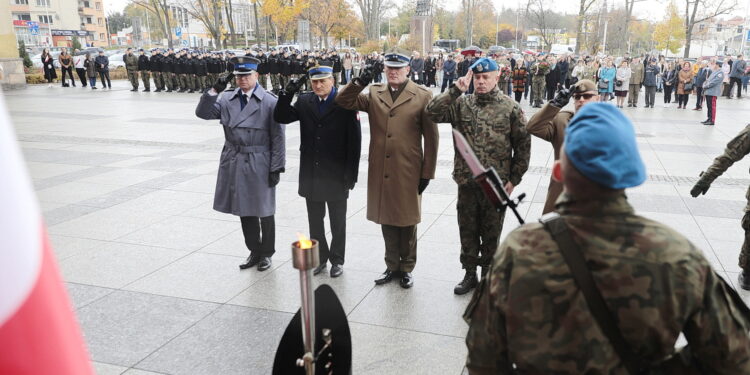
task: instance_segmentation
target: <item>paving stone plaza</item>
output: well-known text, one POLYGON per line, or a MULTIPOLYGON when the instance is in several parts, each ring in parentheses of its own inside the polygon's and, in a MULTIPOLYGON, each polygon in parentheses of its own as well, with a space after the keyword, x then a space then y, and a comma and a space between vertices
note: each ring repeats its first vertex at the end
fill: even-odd
MULTIPOLYGON (((286 126, 287 165, 277 190, 276 245, 273 268, 264 272, 237 269, 247 255, 238 218, 211 210, 223 134, 218 121, 203 121, 193 115, 199 94, 130 92, 126 81, 115 81, 113 91, 40 85, 4 94, 44 215, 57 260, 98 374, 270 374, 279 339, 300 302, 298 271, 292 268, 290 247, 298 232, 308 233, 305 200, 297 195, 299 156, 299 125, 286 126)), ((466 354, 464 339, 468 327, 461 317, 471 295, 455 296, 452 288, 464 276, 459 261, 459 240, 456 213, 456 186, 451 177, 454 154, 449 124, 441 124, 437 174, 423 195, 414 288, 402 289, 397 282, 375 287, 373 281, 384 268, 384 246, 380 226, 366 220, 367 145, 369 141, 368 114, 361 113, 363 136, 359 181, 348 202, 346 261, 342 277, 316 276, 314 281, 331 285, 343 303, 353 336, 353 374, 463 374, 466 354)), ((716 127, 702 126, 706 113, 669 107, 624 109, 636 127, 641 154, 650 174, 646 184, 628 191, 629 200, 641 215, 664 222, 682 233, 702 249, 719 274, 735 285, 738 274, 737 258, 744 234, 740 226, 749 179, 750 158, 739 162, 714 183, 706 195, 695 199, 688 194, 698 175, 750 119, 750 100, 719 100, 716 127)), ((542 212, 553 156, 550 144, 532 137, 531 167, 513 194, 527 193, 521 212, 527 221, 536 220, 542 212)), ((503 235, 519 225, 513 216, 507 214, 503 235)), ((740 291, 746 303, 750 303, 750 293, 740 291)), ((523 102, 528 117, 534 112, 523 102)))

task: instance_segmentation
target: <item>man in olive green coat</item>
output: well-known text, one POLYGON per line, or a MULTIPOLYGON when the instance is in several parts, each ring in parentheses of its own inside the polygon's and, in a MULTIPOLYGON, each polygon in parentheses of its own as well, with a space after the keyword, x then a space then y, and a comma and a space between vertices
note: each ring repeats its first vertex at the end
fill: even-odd
POLYGON ((134 92, 138 90, 139 83, 138 80, 138 56, 134 55, 131 48, 127 48, 126 53, 123 57, 126 69, 128 79, 133 87, 130 91, 134 92))

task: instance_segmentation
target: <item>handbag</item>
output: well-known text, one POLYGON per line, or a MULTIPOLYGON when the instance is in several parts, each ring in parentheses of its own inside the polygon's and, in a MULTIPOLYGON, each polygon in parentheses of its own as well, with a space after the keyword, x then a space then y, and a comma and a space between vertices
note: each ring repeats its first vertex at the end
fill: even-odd
POLYGON ((600 79, 598 84, 598 88, 601 89, 605 89, 605 90, 609 88, 609 81, 604 79, 600 79))
POLYGON ((693 360, 689 347, 685 347, 664 361, 654 365, 645 361, 634 353, 623 337, 612 314, 609 310, 603 297, 597 288, 592 275, 580 250, 571 237, 567 226, 558 213, 554 212, 543 216, 539 220, 557 244, 571 272, 576 284, 582 293, 593 317, 599 327, 612 345, 630 375, 663 374, 700 375, 702 373, 693 360))
POLYGON ((692 91, 694 87, 694 83, 693 82, 689 82, 684 84, 683 91, 692 91))
POLYGON ((616 80, 616 85, 619 86, 617 87, 622 86, 623 82, 622 80, 616 80))

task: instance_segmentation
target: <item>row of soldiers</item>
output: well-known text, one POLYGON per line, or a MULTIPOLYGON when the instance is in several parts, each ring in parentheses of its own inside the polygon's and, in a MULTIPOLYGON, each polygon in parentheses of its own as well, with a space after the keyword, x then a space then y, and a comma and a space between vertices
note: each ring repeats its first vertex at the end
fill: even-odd
MULTIPOLYGON (((234 71, 234 66, 229 60, 236 55, 231 52, 226 53, 192 50, 185 48, 176 50, 170 49, 164 50, 157 48, 150 50, 151 56, 146 55, 145 50, 140 49, 137 57, 129 47, 123 59, 125 63, 129 81, 133 87, 131 91, 137 91, 139 87, 139 77, 143 84, 145 93, 151 91, 151 78, 156 86, 155 91, 201 93, 209 89, 221 74, 234 71)), ((341 58, 335 51, 316 52, 286 51, 279 52, 273 48, 267 53, 260 49, 247 49, 245 55, 257 58, 260 62, 258 69, 260 85, 277 94, 292 79, 305 75, 310 68, 319 64, 333 67, 335 80, 338 84, 338 76, 341 71, 341 58)))

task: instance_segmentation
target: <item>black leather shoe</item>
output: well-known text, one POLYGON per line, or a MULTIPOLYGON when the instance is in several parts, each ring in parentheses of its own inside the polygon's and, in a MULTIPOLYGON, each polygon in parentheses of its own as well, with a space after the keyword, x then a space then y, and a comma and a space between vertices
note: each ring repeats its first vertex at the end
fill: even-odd
POLYGON ((740 287, 745 290, 750 290, 750 271, 744 271, 739 274, 738 278, 738 282, 740 287))
POLYGON ((327 263, 321 263, 320 265, 313 270, 313 275, 317 275, 319 274, 327 268, 327 263))
POLYGON ((256 265, 260 262, 260 258, 261 257, 253 255, 249 255, 245 263, 239 265, 240 270, 241 269, 247 269, 252 267, 256 265))
POLYGON ((152 90, 148 89, 144 89, 146 90, 143 90, 143 92, 149 92, 152 90))
POLYGON ((378 285, 382 285, 387 283, 393 280, 393 279, 396 275, 396 271, 393 271, 387 270, 381 274, 378 279, 374 280, 375 284, 378 285))
POLYGON ((709 121, 707 122, 703 122, 702 124, 709 126, 715 125, 715 123, 713 122, 709 121))
POLYGON ((462 281, 457 284, 454 288, 454 294, 458 295, 462 295, 468 293, 476 287, 478 283, 477 275, 475 270, 467 270, 464 277, 462 281))
POLYGON ((413 286, 414 282, 413 276, 412 276, 410 272, 402 272, 401 280, 400 282, 400 286, 405 289, 411 288, 413 286))
POLYGON ((333 278, 339 277, 343 272, 343 265, 333 264, 331 269, 330 272, 330 276, 333 278))
POLYGON ((258 264, 258 271, 264 271, 269 269, 272 265, 272 261, 270 257, 262 257, 259 263, 258 264))

